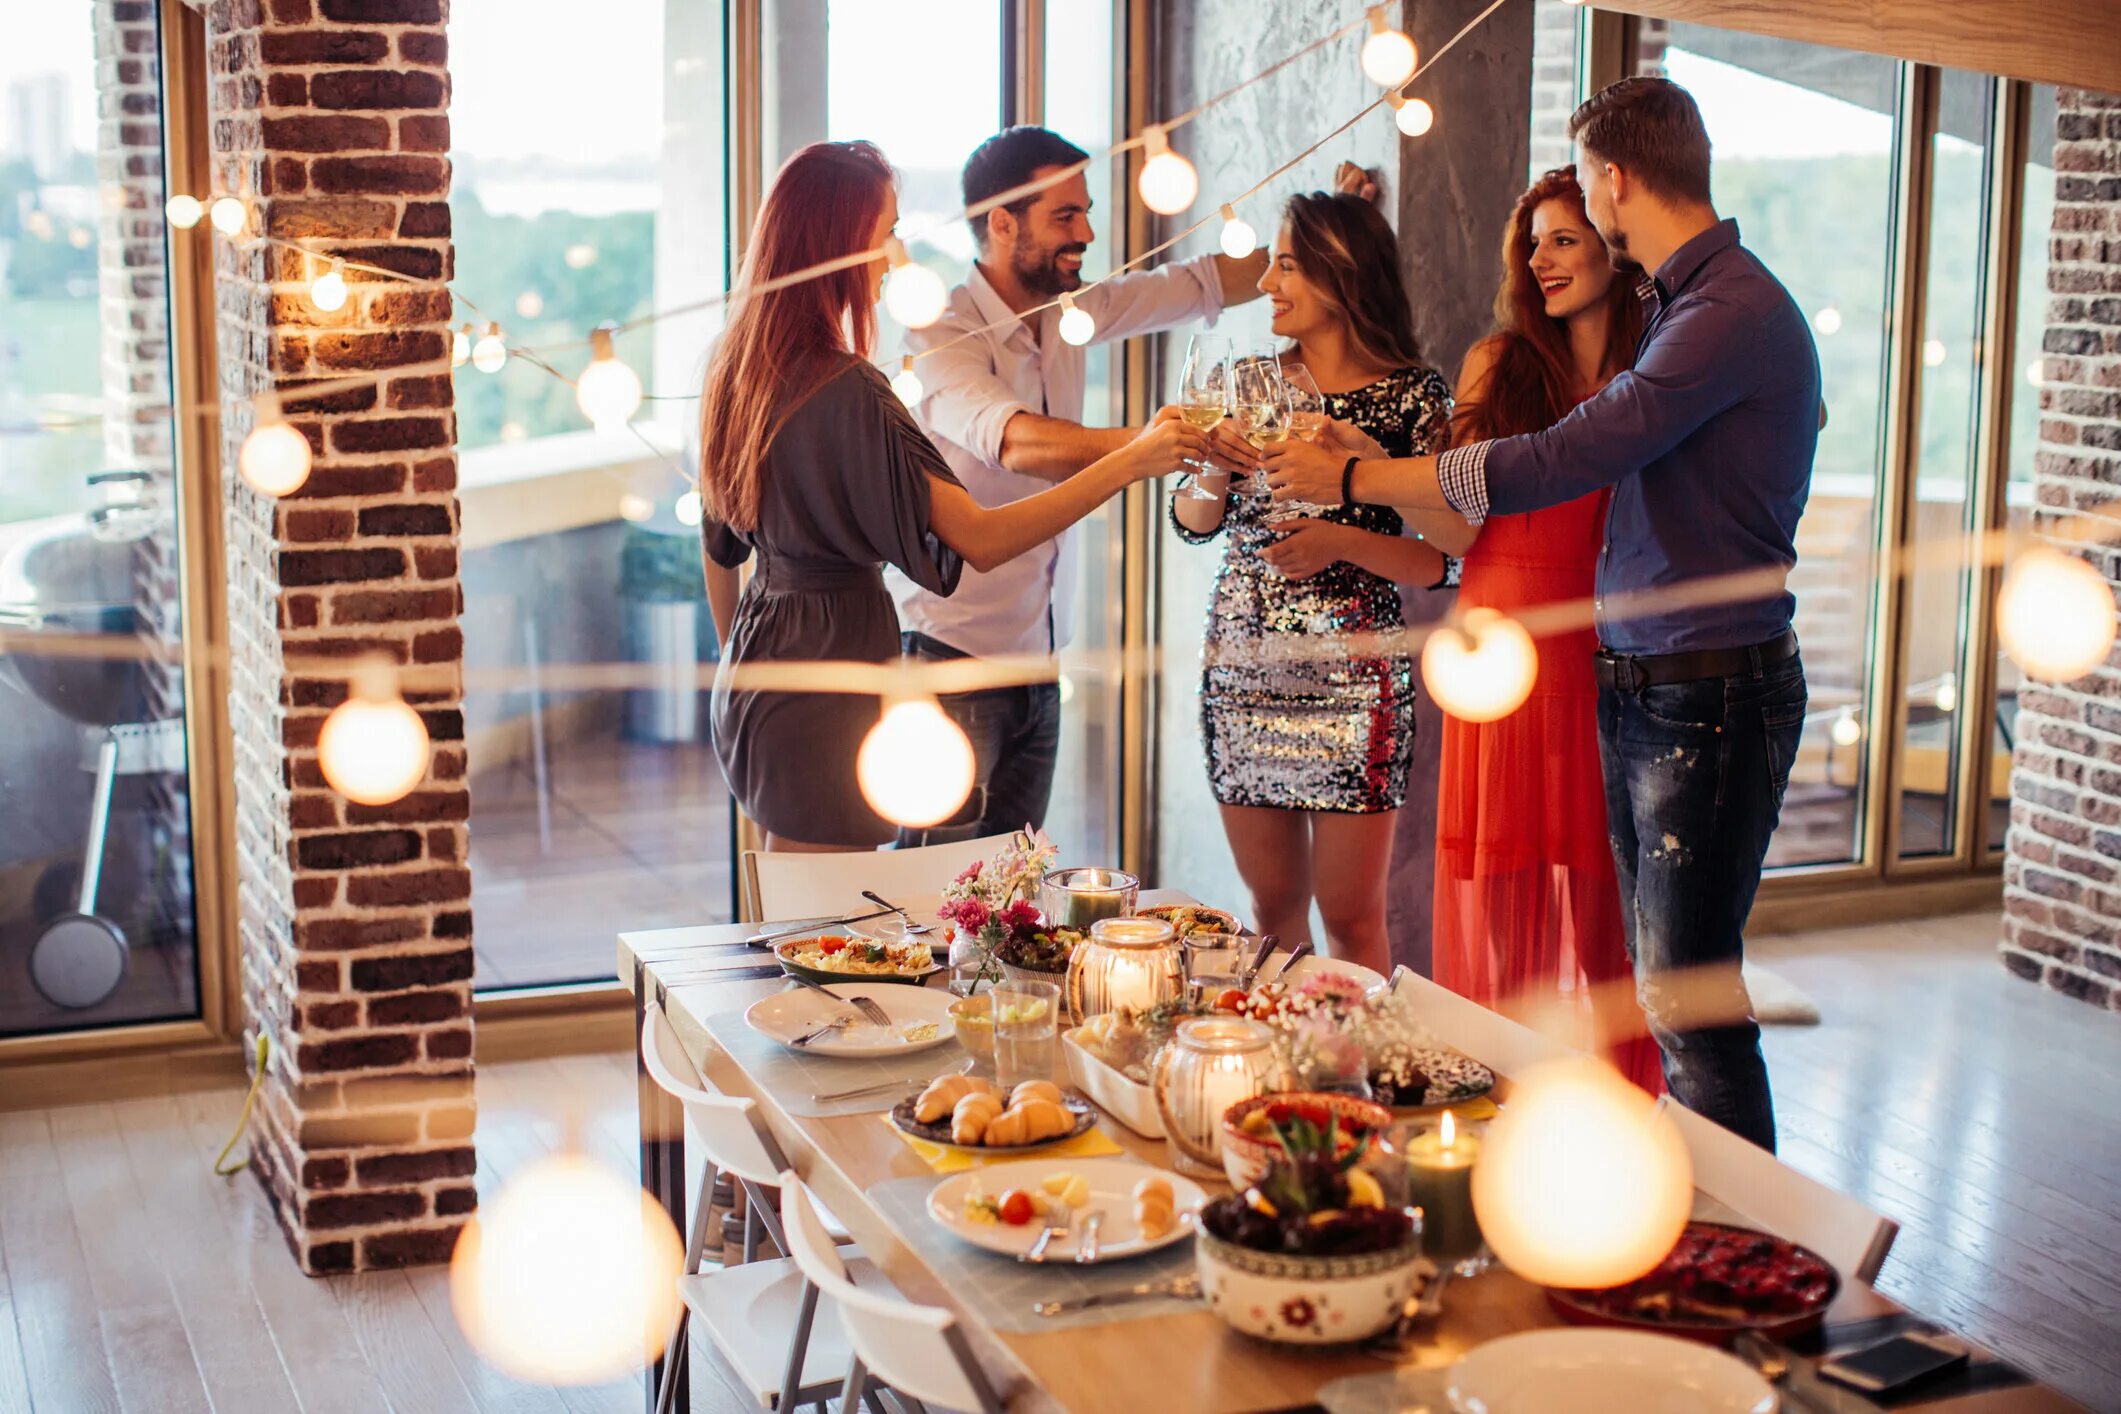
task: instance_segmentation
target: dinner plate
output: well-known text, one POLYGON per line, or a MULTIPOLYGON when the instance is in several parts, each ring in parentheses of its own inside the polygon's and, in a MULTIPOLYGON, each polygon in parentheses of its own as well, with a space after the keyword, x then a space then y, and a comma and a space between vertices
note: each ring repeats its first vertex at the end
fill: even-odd
POLYGON ((1414 1047, 1411 1060, 1429 1082, 1426 1091, 1420 1096, 1396 1093, 1390 1097, 1380 1092, 1377 1098, 1396 1107, 1409 1108, 1435 1107, 1462 1103, 1488 1094, 1494 1089, 1495 1075, 1489 1067, 1446 1046, 1414 1047))
POLYGON ((865 973, 797 962, 790 954, 794 949, 822 937, 846 936, 836 930, 831 933, 808 935, 775 942, 773 949, 774 955, 785 972, 824 985, 850 982, 923 986, 941 967, 930 954, 928 965, 918 970, 865 973))
POLYGON ((748 1008, 743 1017, 751 1029, 801 1053, 840 1058, 878 1058, 913 1053, 945 1044, 954 1039, 954 1021, 948 1009, 954 997, 940 989, 871 985, 864 982, 836 982, 826 988, 839 997, 866 996, 877 1004, 892 1023, 884 1028, 862 1019, 799 1048, 793 1045, 795 1039, 816 1029, 834 1016, 856 1010, 850 1006, 838 1007, 808 987, 797 987, 765 997, 748 1008), (932 1025, 933 1032, 919 1039, 908 1039, 907 1029, 932 1025))
POLYGON ((1782 1342, 1818 1325, 1840 1289, 1840 1278, 1831 1265, 1816 1252, 1775 1235, 1737 1224, 1690 1221, 1671 1255, 1645 1276, 1612 1291, 1547 1289, 1548 1303, 1570 1323, 1641 1330, 1722 1344, 1748 1329, 1782 1342), (1699 1289, 1704 1275, 1721 1280, 1729 1273, 1703 1273, 1698 1264, 1706 1245, 1734 1243, 1779 1265, 1778 1284, 1802 1304, 1771 1314, 1717 1309, 1710 1292, 1699 1289), (1699 1304, 1674 1300, 1675 1283, 1693 1287, 1699 1304))
POLYGON ((911 1096, 900 1101, 889 1113, 890 1122, 902 1132, 925 1142, 972 1154, 989 1155, 1028 1152, 1062 1142, 1086 1132, 1096 1124, 1100 1113, 1095 1105, 1077 1095, 1065 1094, 1062 1103, 1075 1117, 1075 1125, 1065 1133, 1027 1144, 1000 1146, 977 1144, 959 1144, 952 1139, 950 1118, 947 1114, 938 1122, 924 1123, 914 1118, 919 1096, 911 1096))
POLYGON ((1618 1330, 1556 1329, 1508 1335, 1475 1347, 1453 1365, 1444 1387, 1455 1414, 1543 1414, 1560 1409, 1575 1414, 1774 1414, 1778 1404, 1774 1391, 1754 1369, 1727 1353, 1698 1343, 1660 1335, 1618 1330))
POLYGON ((1262 969, 1262 975, 1280 982, 1294 984, 1309 976, 1323 974, 1333 974, 1347 977, 1357 982, 1367 991, 1384 984, 1386 979, 1373 969, 1347 961, 1320 956, 1314 953, 1299 959, 1284 972, 1277 974, 1269 970, 1275 965, 1271 960, 1262 969))
POLYGON ((1120 1260, 1161 1249, 1190 1237, 1207 1195, 1198 1183, 1126 1158, 1029 1159, 971 1170, 946 1178, 931 1191, 928 1206, 931 1218, 966 1242, 1005 1256, 1018 1258, 1032 1246, 1042 1227, 1037 1219, 1021 1226, 977 1222, 966 1216, 966 1198, 976 1191, 995 1199, 1013 1188, 1046 1197, 1040 1183, 1049 1175, 1066 1172, 1081 1175, 1091 1188, 1088 1202, 1074 1212, 1068 1235, 1054 1237, 1045 1254, 1048 1261, 1073 1262, 1077 1254, 1083 1214, 1102 1210, 1097 1262, 1120 1260), (1159 1174, 1171 1185, 1175 1222, 1170 1230, 1154 1238, 1144 1237, 1136 1220, 1133 1192, 1137 1182, 1159 1174))
MULTIPOLYGON (((904 941, 907 936, 905 921, 896 913, 848 924, 847 931, 862 937, 885 942, 904 941)), ((914 923, 928 925, 929 932, 917 936, 933 945, 943 942, 943 933, 947 925, 942 921, 933 902, 917 902, 903 906, 914 923)))

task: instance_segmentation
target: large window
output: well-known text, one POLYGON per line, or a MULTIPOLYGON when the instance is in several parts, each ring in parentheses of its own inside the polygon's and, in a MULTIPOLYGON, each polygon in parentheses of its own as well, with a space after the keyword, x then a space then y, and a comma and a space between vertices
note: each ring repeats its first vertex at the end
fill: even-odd
POLYGON ((181 637, 181 545, 171 393, 168 232, 164 229, 163 102, 155 9, 70 2, 16 8, 0 56, 0 625, 23 644, 0 661, 0 1036, 195 1016, 201 1011, 195 932, 181 637), (108 659, 39 652, 43 635, 109 635, 108 659), (120 22, 118 9, 146 11, 120 22))

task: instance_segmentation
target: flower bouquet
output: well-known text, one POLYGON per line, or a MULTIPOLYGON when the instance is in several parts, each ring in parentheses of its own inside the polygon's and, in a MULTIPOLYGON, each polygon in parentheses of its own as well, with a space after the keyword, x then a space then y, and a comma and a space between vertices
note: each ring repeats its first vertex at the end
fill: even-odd
POLYGON ((939 914, 947 925, 951 962, 961 978, 969 979, 968 992, 982 983, 1001 980, 1008 968, 1055 978, 1064 973, 1081 935, 1073 930, 1049 928, 1034 901, 1042 881, 1059 851, 1040 831, 1028 828, 1013 834, 1009 843, 991 861, 976 861, 945 888, 939 914))
POLYGON ((1217 1008, 1266 1022, 1280 1033, 1279 1058, 1294 1084, 1307 1089, 1357 1094, 1394 1105, 1417 1106, 1451 1102, 1485 1092, 1493 1083, 1492 1073, 1439 1043, 1417 1017, 1410 998, 1383 988, 1368 992, 1353 979, 1333 973, 1314 973, 1292 986, 1276 982, 1247 993, 1227 992, 1217 999, 1217 1008))

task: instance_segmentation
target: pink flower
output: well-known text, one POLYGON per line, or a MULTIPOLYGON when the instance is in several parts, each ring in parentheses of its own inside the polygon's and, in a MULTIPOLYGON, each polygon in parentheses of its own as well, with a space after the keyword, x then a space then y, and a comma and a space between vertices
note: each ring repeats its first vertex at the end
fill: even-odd
POLYGON ((1301 995, 1337 1002, 1352 1003, 1361 1001, 1365 993, 1362 984, 1344 975, 1328 972, 1319 972, 1304 978, 1298 987, 1301 995))
POLYGON ((976 860, 965 869, 957 878, 955 882, 959 884, 968 884, 978 879, 984 867, 984 861, 976 860))
POLYGON ((1039 911, 1036 906, 1025 900, 1019 900, 1009 904, 1001 913, 1000 920, 1003 927, 1013 933, 1035 931, 1042 921, 1039 911))
POLYGON ((952 901, 939 910, 940 916, 955 924, 969 934, 975 934, 982 930, 990 920, 991 912, 987 904, 976 898, 966 898, 952 901))

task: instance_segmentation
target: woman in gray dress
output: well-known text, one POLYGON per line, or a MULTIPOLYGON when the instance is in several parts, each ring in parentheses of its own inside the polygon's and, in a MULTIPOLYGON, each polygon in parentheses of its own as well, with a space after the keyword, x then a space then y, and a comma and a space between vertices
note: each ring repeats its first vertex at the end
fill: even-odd
POLYGON ((880 712, 873 696, 761 692, 730 686, 730 668, 772 660, 888 660, 899 652, 899 624, 880 569, 890 563, 936 594, 952 593, 964 563, 984 572, 1055 536, 1127 485, 1207 453, 1206 439, 1166 409, 1138 438, 1043 493, 990 509, 973 502, 873 365, 875 309, 887 263, 880 252, 898 219, 894 172, 877 147, 859 141, 812 144, 788 159, 761 206, 740 281, 750 289, 808 268, 875 251, 878 256, 743 298, 709 362, 701 408, 703 526, 710 596, 724 651, 713 703, 714 748, 733 791, 775 851, 869 849, 895 838, 896 828, 868 806, 855 780, 855 754, 880 712), (756 555, 755 574, 736 598, 734 569, 756 555))

